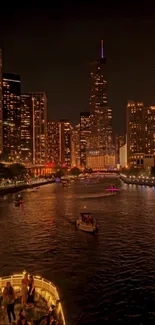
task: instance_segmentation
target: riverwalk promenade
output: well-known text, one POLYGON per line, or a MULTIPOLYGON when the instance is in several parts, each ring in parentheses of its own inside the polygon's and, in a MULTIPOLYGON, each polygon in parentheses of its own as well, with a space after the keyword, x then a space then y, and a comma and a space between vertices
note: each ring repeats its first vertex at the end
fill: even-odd
POLYGON ((9 184, 0 186, 0 195, 4 195, 6 194, 13 193, 29 188, 39 187, 48 184, 53 183, 56 181, 53 179, 38 179, 29 183, 27 182, 28 183, 23 182, 19 182, 15 184, 9 184))
POLYGON ((133 175, 128 176, 123 174, 120 174, 120 178, 124 183, 134 185, 138 185, 151 186, 151 187, 155 186, 155 177, 141 176, 137 176, 137 177, 133 175))

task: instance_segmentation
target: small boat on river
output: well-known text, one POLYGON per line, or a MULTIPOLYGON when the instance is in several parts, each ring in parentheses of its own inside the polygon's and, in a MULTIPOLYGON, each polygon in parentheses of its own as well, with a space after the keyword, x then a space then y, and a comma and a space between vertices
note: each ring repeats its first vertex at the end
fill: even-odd
POLYGON ((96 220, 92 215, 91 213, 80 213, 80 217, 76 220, 76 227, 81 230, 86 232, 93 233, 97 232, 99 227, 96 220))
POLYGON ((15 198, 14 204, 16 205, 14 206, 18 206, 22 205, 23 202, 21 194, 17 194, 15 198))
MULTIPOLYGON (((47 316, 47 310, 50 315, 50 311, 54 309, 55 318, 59 325, 66 325, 63 311, 62 306, 57 289, 53 283, 39 276, 33 276, 34 281, 35 291, 34 304, 30 306, 26 305, 24 308, 26 316, 27 321, 31 324, 36 324, 34 323, 42 324, 41 319, 47 316)), ((22 306, 21 305, 21 285, 24 275, 21 273, 0 278, 0 298, 2 302, 3 296, 3 292, 7 282, 9 282, 13 288, 15 293, 15 314, 17 319, 22 306)), ((0 324, 5 324, 3 317, 0 320, 0 324)), ((1 310, 0 306, 0 314, 4 314, 4 310, 1 310)))

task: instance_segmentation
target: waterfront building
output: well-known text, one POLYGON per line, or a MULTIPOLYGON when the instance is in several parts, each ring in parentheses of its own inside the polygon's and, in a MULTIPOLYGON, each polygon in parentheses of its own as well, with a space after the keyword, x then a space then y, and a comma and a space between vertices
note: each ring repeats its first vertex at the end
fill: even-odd
POLYGON ((60 122, 56 121, 48 121, 47 126, 47 162, 50 163, 58 164, 60 161, 60 122))
POLYGON ((106 60, 104 56, 103 49, 103 41, 101 41, 101 57, 97 60, 93 60, 91 63, 91 87, 90 106, 90 110, 91 116, 90 120, 91 126, 91 139, 90 144, 91 148, 95 148, 98 150, 104 150, 105 153, 110 152, 112 148, 112 109, 108 106, 107 91, 107 85, 106 64, 106 60))
POLYGON ((145 153, 145 108, 143 102, 141 102, 129 101, 127 105, 126 114, 126 119, 127 139, 127 159, 129 167, 140 168, 142 168, 143 164, 143 156, 145 153))
POLYGON ((120 147, 119 148, 119 163, 121 168, 127 167, 127 144, 125 144, 120 147))
POLYGON ((60 161, 62 166, 65 166, 69 168, 71 167, 71 125, 69 121, 67 120, 60 120, 60 142, 59 146, 60 154, 60 161))
POLYGON ((21 83, 20 76, 18 75, 12 74, 7 73, 3 74, 3 151, 5 159, 9 159, 15 162, 20 160, 21 146, 20 142, 21 138, 21 107, 20 102, 21 88, 21 83))
POLYGON ((71 140, 71 154, 72 152, 71 156, 72 160, 71 158, 71 166, 73 167, 75 166, 80 167, 80 139, 81 141, 80 134, 80 124, 78 124, 72 129, 71 140))
POLYGON ((120 164, 120 153, 119 155, 120 151, 120 148, 125 145, 125 136, 123 135, 119 135, 117 134, 115 138, 115 146, 116 162, 118 164, 120 164))
POLYGON ((150 107, 146 107, 145 112, 145 153, 151 155, 155 155, 155 106, 148 106, 150 107))
POLYGON ((2 82, 3 84, 2 75, 2 51, 0 48, 0 156, 1 156, 3 149, 3 114, 2 99, 2 82))
POLYGON ((20 160, 24 162, 25 163, 32 163, 33 161, 33 108, 32 95, 30 94, 21 94, 21 151, 20 160))
POLYGON ((86 162, 87 168, 89 168, 93 170, 94 171, 102 171, 110 169, 115 169, 116 167, 116 165, 115 152, 114 152, 110 154, 105 154, 104 150, 100 149, 100 150, 93 149, 95 150, 90 149, 88 150, 87 151, 86 162))
POLYGON ((35 93, 29 93, 32 97, 32 103, 33 123, 33 164, 42 164, 46 163, 47 157, 47 101, 46 94, 43 92, 39 92, 35 93))
POLYGON ((80 164, 82 168, 85 168, 86 166, 86 152, 87 150, 90 146, 90 136, 91 132, 90 125, 90 113, 85 111, 80 113, 80 164))

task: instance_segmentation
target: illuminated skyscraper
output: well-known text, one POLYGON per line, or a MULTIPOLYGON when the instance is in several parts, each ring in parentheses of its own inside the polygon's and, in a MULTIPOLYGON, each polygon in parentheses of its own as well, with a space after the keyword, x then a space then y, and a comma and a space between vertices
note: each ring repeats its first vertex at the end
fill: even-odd
POLYGON ((12 161, 16 161, 20 160, 20 153, 21 145, 20 147, 21 132, 20 128, 21 124, 21 109, 20 105, 21 85, 20 75, 10 74, 6 73, 8 74, 3 74, 3 150, 5 158, 5 159, 8 158, 12 160, 12 161))
POLYGON ((81 112, 80 115, 80 163, 82 168, 85 168, 86 166, 86 153, 88 147, 89 149, 90 133, 90 113, 88 112, 81 112))
POLYGON ((80 167, 80 124, 78 124, 72 129, 72 133, 71 137, 72 141, 71 153, 72 161, 71 165, 73 166, 77 166, 80 167))
POLYGON ((37 92, 39 93, 31 93, 32 99, 33 120, 33 164, 42 164, 46 163, 47 157, 47 99, 45 93, 41 92, 37 92))
POLYGON ((127 138, 127 157, 128 163, 129 165, 137 168, 137 167, 141 168, 142 165, 143 167, 143 156, 145 152, 145 122, 145 113, 146 111, 142 102, 138 102, 130 101, 127 105, 126 118, 127 138))
POLYGON ((0 156, 1 156, 3 149, 3 114, 2 99, 2 51, 0 48, 0 156))
POLYGON ((60 122, 54 121, 48 121, 47 126, 47 162, 49 163, 53 162, 56 164, 58 164, 60 161, 60 126, 60 122))
POLYGON ((71 166, 71 125, 69 121, 67 120, 60 120, 60 160, 61 164, 66 166, 69 167, 71 166))
POLYGON ((119 164, 120 163, 119 158, 119 151, 121 147, 125 145, 125 136, 120 135, 116 135, 115 140, 115 148, 116 160, 116 164, 119 164))
POLYGON ((111 151, 112 145, 112 109, 108 106, 107 93, 106 67, 106 60, 104 56, 103 49, 103 41, 101 41, 101 58, 97 60, 91 61, 91 93, 90 102, 91 124, 91 131, 92 129, 91 138, 91 148, 102 149, 106 152, 111 151))
POLYGON ((149 106, 151 107, 146 107, 145 114, 145 153, 148 154, 155 155, 155 106, 149 106))
POLYGON ((33 159, 33 110, 32 99, 32 95, 28 94, 21 94, 21 161, 29 163, 32 163, 33 159))

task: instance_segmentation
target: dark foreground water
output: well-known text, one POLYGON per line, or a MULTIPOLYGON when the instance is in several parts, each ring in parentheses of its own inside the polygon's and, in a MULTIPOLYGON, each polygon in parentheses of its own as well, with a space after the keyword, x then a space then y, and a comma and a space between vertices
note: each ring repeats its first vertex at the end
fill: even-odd
POLYGON ((22 207, 15 207, 12 201, 12 194, 4 200, 0 199, 0 275, 2 276, 22 271, 25 269, 37 275, 41 275, 54 282, 59 289, 67 325, 84 324, 92 325, 107 324, 155 324, 155 190, 151 188, 129 186, 116 182, 122 190, 116 196, 106 197, 101 197, 102 189, 115 181, 106 179, 96 184, 91 182, 87 187, 83 182, 73 183, 70 188, 62 188, 60 184, 53 184, 41 187, 37 193, 23 192, 24 202, 22 207), (75 229, 74 222, 80 211, 84 210, 84 206, 87 211, 93 212, 97 218, 100 226, 99 233, 94 236, 75 229), (93 192, 96 197, 92 198, 93 192))

